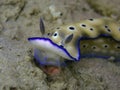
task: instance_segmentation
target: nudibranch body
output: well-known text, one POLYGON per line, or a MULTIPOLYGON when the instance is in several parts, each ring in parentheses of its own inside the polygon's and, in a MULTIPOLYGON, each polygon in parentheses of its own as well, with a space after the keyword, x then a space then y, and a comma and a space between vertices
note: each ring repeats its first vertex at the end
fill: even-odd
POLYGON ((93 57, 100 58, 104 58, 108 59, 112 57, 113 58, 116 60, 120 61, 120 26, 117 22, 110 18, 104 17, 105 18, 94 19, 90 19, 82 21, 77 23, 61 26, 56 28, 50 32, 45 35, 45 28, 42 20, 40 20, 41 24, 40 25, 41 33, 44 35, 41 37, 32 37, 27 39, 36 46, 37 50, 35 50, 35 57, 38 61, 39 62, 47 65, 48 64, 59 65, 57 64, 61 62, 62 59, 62 64, 64 64, 64 60, 67 60, 78 61, 82 58, 93 57), (47 54, 45 54, 43 56, 43 52, 47 54), (44 58, 46 57, 47 59, 44 58))

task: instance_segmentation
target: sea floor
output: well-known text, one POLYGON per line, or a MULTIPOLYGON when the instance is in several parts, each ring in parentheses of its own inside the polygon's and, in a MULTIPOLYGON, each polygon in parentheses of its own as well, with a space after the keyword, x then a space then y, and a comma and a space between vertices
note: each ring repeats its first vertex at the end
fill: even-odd
POLYGON ((39 18, 41 17, 43 18, 45 23, 45 27, 48 31, 57 26, 69 23, 73 23, 82 20, 92 18, 97 18, 107 16, 116 19, 119 23, 120 17, 120 0, 0 0, 0 90, 120 90, 120 64, 110 61, 108 61, 104 59, 90 58, 86 59, 82 59, 78 62, 68 63, 66 67, 61 68, 61 72, 59 75, 51 76, 46 75, 39 67, 35 64, 33 56, 33 47, 27 40, 28 37, 35 36, 41 36, 41 34, 39 30, 39 18))

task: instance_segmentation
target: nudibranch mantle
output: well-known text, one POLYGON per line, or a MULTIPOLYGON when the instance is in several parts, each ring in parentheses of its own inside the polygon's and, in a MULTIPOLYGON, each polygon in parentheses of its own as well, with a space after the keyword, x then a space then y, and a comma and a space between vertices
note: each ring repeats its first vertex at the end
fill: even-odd
POLYGON ((117 53, 116 57, 119 57, 120 51, 120 26, 117 22, 110 18, 105 17, 105 18, 94 19, 90 19, 86 20, 76 23, 62 26, 58 27, 54 30, 53 31, 55 31, 54 33, 51 31, 52 32, 48 33, 48 36, 45 36, 45 28, 42 20, 40 20, 41 24, 40 25, 41 33, 44 35, 41 37, 34 37, 28 38, 29 41, 36 46, 39 50, 43 50, 47 52, 47 51, 57 55, 66 59, 69 60, 77 61, 81 59, 79 58, 86 57, 101 57, 109 58, 112 54, 108 51, 105 52, 107 53, 102 52, 104 48, 100 46, 99 47, 99 38, 105 42, 100 43, 100 44, 104 44, 107 43, 107 45, 112 46, 108 49, 105 50, 117 50, 118 54, 117 53), (96 52, 94 50, 91 51, 91 48, 82 49, 84 48, 80 46, 85 46, 83 45, 87 43, 90 47, 90 45, 94 46, 94 44, 96 44, 99 48, 98 52, 96 52), (112 44, 109 40, 108 42, 109 37, 111 40, 111 38, 116 42, 112 42, 116 45, 109 45, 112 44), (93 43, 89 45, 90 42, 93 42, 93 43), (93 41, 95 41, 98 43, 94 43, 93 41), (117 49, 113 47, 117 46, 117 49), (82 43, 82 41, 84 42, 86 43, 82 43), (98 55, 99 54, 101 54, 102 55, 98 55), (93 52, 95 53, 92 53, 93 52))
POLYGON ((67 51, 66 49, 60 46, 53 42, 48 38, 34 37, 31 38, 28 38, 29 41, 35 45, 36 45, 37 48, 42 48, 40 49, 45 50, 49 52, 50 50, 51 53, 58 54, 58 52, 60 56, 70 60, 77 60, 71 56, 67 51))

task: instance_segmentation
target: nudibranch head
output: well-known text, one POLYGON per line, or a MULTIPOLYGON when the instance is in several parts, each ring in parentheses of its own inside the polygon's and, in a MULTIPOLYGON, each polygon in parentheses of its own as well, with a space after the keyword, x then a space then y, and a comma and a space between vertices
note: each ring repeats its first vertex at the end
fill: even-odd
POLYGON ((43 66, 47 65, 48 66, 65 66, 66 65, 65 62, 60 58, 62 57, 57 56, 57 55, 50 52, 48 52, 35 48, 34 51, 34 57, 36 61, 39 65, 43 66))
MULTIPOLYGON (((35 47, 46 52, 49 52, 54 54, 59 57, 62 57, 69 60, 74 60, 72 61, 77 60, 81 59, 80 58, 79 54, 80 56, 79 52, 77 56, 76 54, 77 57, 75 57, 70 53, 69 52, 66 48, 66 47, 70 48, 70 49, 73 53, 74 55, 74 51, 73 47, 69 46, 66 45, 71 42, 73 37, 74 37, 72 33, 68 33, 68 35, 66 36, 61 32, 60 34, 60 30, 59 30, 55 32, 50 36, 48 35, 47 37, 45 34, 45 27, 43 22, 41 18, 40 20, 40 30, 42 34, 42 37, 32 37, 28 38, 28 41, 32 43, 34 46, 35 44, 35 47), (59 36, 58 34, 57 32, 59 32, 59 36), (61 35, 63 36, 61 39, 61 35)), ((79 48, 79 44, 78 42, 78 46, 79 48)), ((72 26, 71 28, 73 29, 72 26)))
POLYGON ((28 38, 29 42, 31 42, 34 46, 35 44, 35 47, 46 52, 48 52, 54 54, 54 55, 63 57, 70 60, 76 60, 76 58, 72 57, 69 53, 64 47, 53 42, 51 42, 53 41, 48 38, 38 37, 30 37, 32 38, 28 38))
POLYGON ((66 66, 66 64, 61 58, 61 57, 55 55, 55 54, 48 52, 42 51, 44 50, 40 50, 36 48, 34 50, 34 55, 35 61, 39 68, 40 67, 42 71, 43 69, 43 73, 44 72, 48 75, 52 76, 57 75, 61 72, 61 66, 64 67, 62 66, 66 66))

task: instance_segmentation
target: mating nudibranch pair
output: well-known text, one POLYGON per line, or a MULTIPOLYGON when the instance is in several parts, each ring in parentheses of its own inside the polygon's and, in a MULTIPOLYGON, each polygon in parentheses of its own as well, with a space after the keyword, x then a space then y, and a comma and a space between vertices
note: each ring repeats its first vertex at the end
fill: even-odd
POLYGON ((105 18, 94 19, 90 19, 82 21, 77 23, 61 26, 56 28, 49 33, 45 32, 45 28, 42 19, 40 19, 40 30, 42 34, 42 36, 40 37, 32 37, 28 38, 29 42, 31 42, 36 48, 34 51, 34 56, 37 61, 42 65, 56 65, 54 66, 65 65, 64 60, 67 60, 78 61, 82 58, 88 58, 92 57, 109 59, 109 58, 113 57, 115 61, 120 61, 120 26, 117 22, 110 18, 104 17, 105 18))

